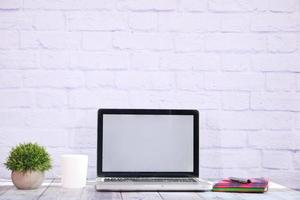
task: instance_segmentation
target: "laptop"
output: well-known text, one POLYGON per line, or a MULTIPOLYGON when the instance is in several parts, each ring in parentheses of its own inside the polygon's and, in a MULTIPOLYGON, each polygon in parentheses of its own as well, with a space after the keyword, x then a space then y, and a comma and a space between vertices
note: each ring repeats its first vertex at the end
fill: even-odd
POLYGON ((95 187, 97 191, 206 191, 212 189, 212 184, 199 178, 199 114, 197 110, 177 110, 155 109, 99 109, 98 114, 97 169, 97 179, 95 187))

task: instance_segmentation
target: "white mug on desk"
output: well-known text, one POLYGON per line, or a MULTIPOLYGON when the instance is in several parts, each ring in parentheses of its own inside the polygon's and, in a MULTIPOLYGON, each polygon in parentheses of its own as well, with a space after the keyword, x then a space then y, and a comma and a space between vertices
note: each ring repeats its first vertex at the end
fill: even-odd
POLYGON ((62 182, 62 187, 67 188, 80 188, 85 187, 86 183, 87 173, 88 161, 88 157, 87 155, 77 154, 67 154, 61 156, 61 162, 62 182))

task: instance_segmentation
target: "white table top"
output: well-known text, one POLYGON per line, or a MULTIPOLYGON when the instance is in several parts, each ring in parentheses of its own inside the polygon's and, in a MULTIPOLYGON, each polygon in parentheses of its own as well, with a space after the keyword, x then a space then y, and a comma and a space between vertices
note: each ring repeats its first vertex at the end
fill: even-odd
POLYGON ((244 193, 235 193, 213 192, 96 192, 94 188, 95 181, 88 181, 87 186, 82 189, 65 189, 60 186, 59 180, 53 180, 46 180, 41 187, 35 190, 17 190, 9 180, 0 180, 0 200, 47 200, 56 199, 65 200, 67 199, 72 200, 92 200, 96 199, 107 200, 174 200, 202 200, 206 199, 211 200, 282 200, 300 200, 300 192, 282 186, 271 182, 268 192, 262 194, 244 193))

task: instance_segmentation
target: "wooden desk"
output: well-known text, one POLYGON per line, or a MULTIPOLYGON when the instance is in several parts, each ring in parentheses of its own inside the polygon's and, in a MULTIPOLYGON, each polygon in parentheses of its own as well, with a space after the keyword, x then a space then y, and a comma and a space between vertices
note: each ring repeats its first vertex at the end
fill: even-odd
POLYGON ((96 192, 94 188, 95 181, 89 181, 86 187, 82 189, 63 189, 60 185, 59 180, 48 180, 44 182, 43 186, 36 190, 17 190, 9 180, 0 180, 0 200, 50 200, 54 199, 67 200, 117 200, 206 200, 204 199, 213 200, 300 200, 300 192, 290 189, 274 183, 270 183, 270 188, 268 192, 261 194, 232 193, 212 192, 141 192, 96 192))

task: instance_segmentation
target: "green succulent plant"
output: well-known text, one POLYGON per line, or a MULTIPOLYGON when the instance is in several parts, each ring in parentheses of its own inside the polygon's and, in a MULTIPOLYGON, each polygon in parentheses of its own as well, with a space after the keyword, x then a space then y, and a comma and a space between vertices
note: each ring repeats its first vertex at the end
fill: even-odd
POLYGON ((41 171, 43 172, 48 170, 51 169, 52 165, 51 164, 51 160, 50 156, 44 147, 39 145, 36 143, 23 143, 25 144, 20 144, 13 148, 10 152, 10 154, 7 159, 5 165, 7 169, 14 171, 20 171, 24 172, 29 171, 41 171))

